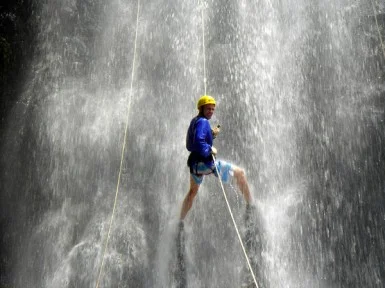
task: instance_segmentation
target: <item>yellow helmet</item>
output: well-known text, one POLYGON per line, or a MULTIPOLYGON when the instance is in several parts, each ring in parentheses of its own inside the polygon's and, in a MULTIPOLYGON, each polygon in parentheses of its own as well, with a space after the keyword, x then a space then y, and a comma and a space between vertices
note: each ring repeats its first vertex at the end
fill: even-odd
POLYGON ((198 101, 197 106, 198 109, 202 106, 209 104, 213 104, 216 105, 216 103, 215 99, 211 96, 207 95, 203 95, 203 97, 202 95, 198 101))

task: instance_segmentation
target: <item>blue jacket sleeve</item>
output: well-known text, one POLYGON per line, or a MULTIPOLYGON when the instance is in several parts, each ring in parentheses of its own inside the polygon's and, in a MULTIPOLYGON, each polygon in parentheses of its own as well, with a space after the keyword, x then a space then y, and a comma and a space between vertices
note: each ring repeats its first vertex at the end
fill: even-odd
POLYGON ((194 141, 195 150, 201 155, 205 157, 207 157, 211 154, 212 138, 211 127, 206 119, 202 119, 202 120, 197 122, 194 141))

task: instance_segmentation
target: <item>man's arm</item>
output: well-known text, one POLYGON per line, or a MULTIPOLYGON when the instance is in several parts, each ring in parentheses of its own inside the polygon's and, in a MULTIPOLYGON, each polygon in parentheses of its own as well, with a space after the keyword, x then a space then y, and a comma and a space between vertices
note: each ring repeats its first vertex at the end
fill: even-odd
POLYGON ((194 142, 196 149, 197 152, 204 157, 208 157, 211 153, 211 145, 207 142, 206 138, 207 140, 208 133, 211 133, 211 128, 207 120, 202 120, 197 122, 196 130, 194 142))

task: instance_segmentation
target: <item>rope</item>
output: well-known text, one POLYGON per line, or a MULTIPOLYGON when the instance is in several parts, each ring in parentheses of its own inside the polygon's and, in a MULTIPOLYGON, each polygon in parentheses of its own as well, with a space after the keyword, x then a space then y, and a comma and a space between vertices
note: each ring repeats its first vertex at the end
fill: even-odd
MULTIPOLYGON (((119 191, 120 181, 123 168, 123 161, 125 152, 125 148, 127 139, 127 135, 129 118, 129 113, 127 113, 126 121, 125 126, 124 138, 122 147, 120 165, 119 171, 114 202, 108 231, 106 240, 103 247, 102 260, 100 267, 97 281, 95 287, 98 288, 101 278, 103 272, 105 255, 106 253, 110 237, 112 224, 113 223, 116 207, 119 191)), ((134 72, 136 56, 137 41, 138 31, 140 0, 137 0, 137 9, 136 28, 135 32, 134 51, 133 59, 132 64, 132 68, 130 88, 130 92, 127 106, 129 111, 131 104, 132 95, 133 87, 134 72)))
POLYGON ((204 16, 204 3, 202 3, 201 20, 202 18, 202 35, 203 59, 203 71, 204 89, 204 95, 206 95, 207 89, 207 85, 206 70, 206 66, 205 49, 205 33, 204 16))
POLYGON ((245 248, 241 237, 237 226, 235 220, 230 206, 225 192, 223 184, 221 178, 215 159, 214 155, 212 155, 212 156, 215 166, 218 176, 218 177, 222 190, 228 209, 230 215, 232 220, 241 246, 249 269, 256 287, 259 288, 254 272, 251 266, 250 261, 245 248))
MULTIPOLYGON (((259 288, 258 284, 257 283, 256 278, 250 263, 249 258, 246 251, 241 237, 237 226, 230 206, 224 189, 223 185, 215 159, 214 155, 212 155, 215 164, 215 168, 217 172, 219 180, 223 193, 229 212, 232 220, 239 240, 245 257, 248 265, 248 267, 251 273, 256 287, 259 288)), ((206 68, 205 47, 205 36, 204 15, 204 3, 202 2, 202 6, 201 16, 202 20, 202 38, 203 54, 203 58, 204 88, 205 96, 206 94, 207 89, 206 68)))
POLYGON ((385 59, 385 48, 382 38, 381 33, 378 22, 377 15, 374 3, 374 0, 371 0, 371 2, 375 18, 375 20, 379 36, 381 46, 384 57, 385 59))

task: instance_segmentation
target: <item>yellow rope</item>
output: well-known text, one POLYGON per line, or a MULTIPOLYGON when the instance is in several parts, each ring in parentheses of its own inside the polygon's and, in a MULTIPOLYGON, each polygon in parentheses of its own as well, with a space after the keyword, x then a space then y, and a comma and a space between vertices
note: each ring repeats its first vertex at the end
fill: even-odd
POLYGON ((115 213, 116 207, 119 191, 120 181, 122 172, 124 156, 125 152, 125 148, 127 140, 127 136, 129 117, 129 111, 131 104, 132 95, 133 87, 134 74, 135 66, 137 42, 138 31, 140 0, 137 0, 137 11, 136 26, 134 46, 134 52, 132 64, 131 82, 130 87, 130 92, 127 107, 128 108, 125 126, 125 130, 121 154, 120 166, 119 170, 117 183, 115 196, 109 227, 106 240, 103 247, 102 260, 99 271, 98 276, 97 282, 95 287, 98 288, 101 278, 103 272, 105 255, 107 250, 108 244, 110 237, 112 225, 115 213))
POLYGON ((378 22, 376 8, 375 10, 374 0, 371 0, 371 2, 373 10, 374 15, 377 28, 379 36, 381 48, 384 56, 384 61, 385 59, 385 48, 382 38, 381 33, 378 22))

